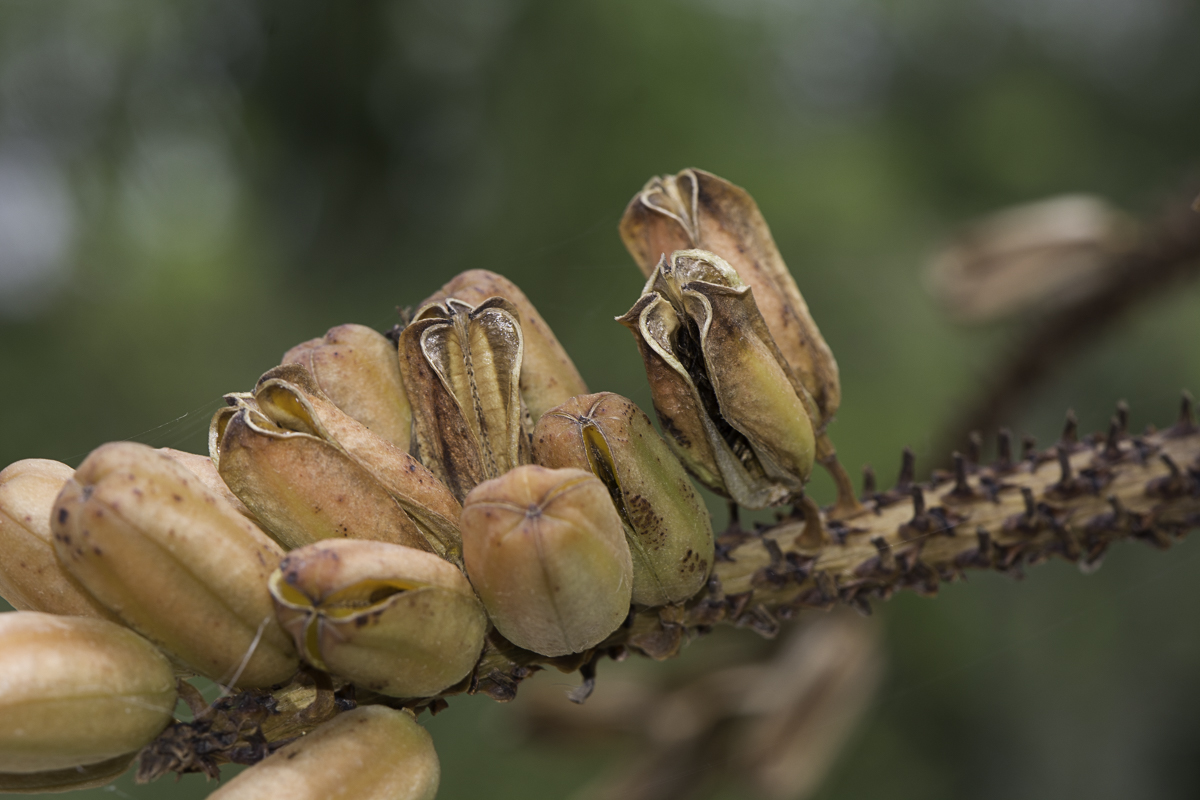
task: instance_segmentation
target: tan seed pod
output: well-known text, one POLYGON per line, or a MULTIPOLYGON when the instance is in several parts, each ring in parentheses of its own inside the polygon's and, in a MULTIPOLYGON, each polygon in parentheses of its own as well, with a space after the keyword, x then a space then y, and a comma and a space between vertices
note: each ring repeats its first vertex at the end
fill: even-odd
POLYGON ((0 793, 40 794, 45 793, 58 793, 103 787, 111 783, 126 772, 137 756, 136 751, 97 763, 30 773, 0 773, 0 793))
MULTIPOLYGON (((104 620, 24 611, 0 614, 0 773, 44 773, 106 762, 141 749, 170 722, 176 699, 175 679, 170 662, 149 643, 128 629, 104 620)), ((53 776, 42 775, 40 780, 52 780, 53 776)))
POLYGON ((342 713, 305 736, 285 746, 258 764, 242 772, 209 796, 209 800, 410 800, 434 800, 440 779, 440 765, 429 734, 419 725, 411 712, 372 705, 342 713))
POLYGON ((283 357, 281 364, 300 364, 310 372, 317 386, 335 405, 376 434, 405 452, 409 449, 411 437, 411 410, 399 369, 396 347, 383 335, 368 327, 354 324, 345 324, 330 329, 323 338, 310 340, 291 349, 283 357))
POLYGON ((604 484, 590 473, 574 469, 549 469, 526 464, 474 488, 464 503, 462 526, 466 571, 497 630, 514 644, 549 657, 581 652, 600 643, 626 619, 630 606, 633 568, 622 525, 604 484))
POLYGON ((547 324, 523 292, 505 277, 488 270, 474 269, 461 273, 422 303, 422 307, 431 304, 441 304, 452 298, 476 307, 491 297, 503 297, 517 310, 523 338, 524 348, 519 381, 521 394, 533 422, 537 421, 545 412, 574 396, 587 393, 587 387, 572 361, 547 324))
POLYGON ((93 598, 60 564, 55 554, 50 522, 52 508, 59 493, 75 472, 67 465, 47 459, 29 459, 13 463, 0 472, 0 595, 17 609, 68 615, 114 619, 113 615, 93 598))
POLYGON ((648 417, 630 400, 610 392, 578 396, 547 412, 538 422, 533 437, 534 459, 542 467, 588 469, 606 485, 623 524, 633 563, 632 602, 653 607, 688 600, 705 586, 713 561, 714 543, 710 517, 679 461, 654 430, 648 417))
POLYGON ((429 553, 383 542, 336 539, 313 544, 291 552, 269 580, 280 624, 291 634, 302 657, 315 666, 377 692, 396 697, 430 697, 462 680, 477 662, 488 625, 487 618, 467 579, 456 567, 429 553))
POLYGON ((175 460, 144 445, 124 442, 105 445, 89 454, 55 502, 51 520, 56 553, 64 568, 94 597, 127 624, 153 641, 182 665, 218 682, 243 688, 268 686, 287 680, 297 670, 297 658, 288 635, 278 626, 266 581, 283 556, 279 546, 175 460))
POLYGON ((172 458, 193 473, 200 479, 204 486, 227 501, 237 510, 257 525, 259 522, 245 505, 229 488, 222 479, 211 457, 165 447, 157 449, 162 453, 172 458))
POLYGON ((800 492, 809 475, 815 455, 815 440, 811 415, 816 413, 810 397, 780 354, 755 305, 754 293, 722 258, 703 250, 677 251, 659 263, 634 308, 617 320, 634 332, 647 372, 656 411, 676 455, 701 483, 747 507, 758 508, 787 502, 800 492))

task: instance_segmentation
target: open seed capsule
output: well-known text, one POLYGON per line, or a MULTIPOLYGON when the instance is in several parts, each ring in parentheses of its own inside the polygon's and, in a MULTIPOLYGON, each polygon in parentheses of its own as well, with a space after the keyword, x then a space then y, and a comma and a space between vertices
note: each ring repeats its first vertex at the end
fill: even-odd
POLYGON ((56 500, 51 519, 56 554, 66 570, 98 601, 189 669, 219 682, 240 687, 265 687, 287 680, 299 666, 290 638, 277 623, 266 581, 283 555, 279 546, 172 458, 141 444, 122 442, 101 446, 86 458, 56 500))
POLYGON ((713 559, 714 543, 710 517, 679 462, 654 430, 648 417, 630 400, 610 392, 575 397, 545 414, 538 422, 533 437, 534 459, 542 467, 587 469, 604 483, 621 517, 633 563, 633 603, 652 606, 683 602, 705 586, 713 559))
POLYGON ((632 582, 632 563, 621 522, 604 484, 590 473, 573 469, 553 470, 527 464, 474 488, 465 501, 462 522, 465 562, 468 575, 498 631, 516 645, 550 657, 580 652, 600 643, 626 619, 630 605, 632 582))
POLYGON ((478 659, 488 625, 484 611, 466 578, 457 568, 431 553, 382 542, 337 539, 313 544, 291 552, 271 577, 270 588, 281 624, 292 636, 302 657, 313 665, 380 693, 400 697, 429 697, 464 679, 478 659))
POLYGON ((440 766, 430 736, 417 722, 411 712, 372 704, 340 714, 305 736, 287 745, 258 764, 242 772, 209 796, 209 800, 325 800, 332 798, 363 800, 434 800, 440 779, 440 766))
MULTIPOLYGON (((107 621, 23 611, 0 614, 0 773, 45 773, 104 762, 132 753, 151 741, 171 720, 176 698, 175 678, 169 661, 150 644, 132 631, 107 621)), ((41 775, 41 782, 54 776, 41 775)))

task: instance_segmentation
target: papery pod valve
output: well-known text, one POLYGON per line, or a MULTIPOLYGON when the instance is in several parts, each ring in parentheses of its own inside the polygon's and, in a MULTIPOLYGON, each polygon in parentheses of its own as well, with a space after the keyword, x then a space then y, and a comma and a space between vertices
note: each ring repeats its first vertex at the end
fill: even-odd
MULTIPOLYGON (((138 750, 153 739, 171 721, 176 699, 176 684, 171 664, 157 649, 132 631, 104 620, 23 611, 0 614, 0 790, 24 788, 81 788, 63 771, 94 764, 103 772, 120 765, 108 763, 138 750), (19 782, 12 773, 33 775, 19 782)), ((78 781, 87 781, 88 770, 79 770, 78 781)))
POLYGON ((682 466, 653 428, 649 419, 632 401, 610 392, 576 397, 546 413, 537 424, 532 441, 536 463, 551 468, 576 468, 590 471, 605 484, 622 521, 633 564, 632 602, 653 607, 687 600, 705 586, 713 561, 714 543, 710 517, 682 466))
POLYGON ((302 657, 315 666, 377 692, 396 697, 430 697, 462 680, 477 662, 488 625, 487 618, 467 579, 456 567, 430 553, 381 542, 349 540, 328 540, 292 551, 270 578, 270 589, 281 625, 291 634, 302 657))
POLYGON ((811 471, 815 447, 811 399, 781 356, 756 307, 753 292, 722 258, 706 251, 687 250, 664 257, 645 286, 641 299, 619 321, 634 333, 647 371, 655 409, 676 455, 699 481, 742 505, 755 509, 787 502, 800 492, 811 471))
POLYGON ((209 800, 426 800, 435 799, 440 778, 440 765, 429 734, 419 725, 411 712, 372 705, 342 713, 310 733, 283 747, 258 764, 242 772, 209 796, 209 800))
POLYGON ((625 620, 631 604, 632 564, 621 521, 603 483, 587 471, 571 469, 552 470, 528 464, 477 486, 465 500, 462 523, 466 571, 498 631, 516 645, 550 657, 577 653, 599 644, 625 620))
POLYGON ((56 500, 51 519, 57 557, 69 573, 98 601, 185 666, 220 683, 242 687, 264 687, 288 680, 299 666, 290 638, 277 624, 266 581, 283 555, 278 545, 174 460, 142 444, 123 442, 101 446, 86 458, 56 500))

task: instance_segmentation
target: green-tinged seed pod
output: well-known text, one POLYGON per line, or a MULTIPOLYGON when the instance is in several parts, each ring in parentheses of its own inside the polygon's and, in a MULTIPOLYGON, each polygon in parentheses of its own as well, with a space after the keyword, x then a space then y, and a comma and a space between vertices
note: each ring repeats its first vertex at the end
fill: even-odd
POLYGON ((362 707, 340 714, 305 736, 285 746, 258 764, 242 772, 209 796, 209 800, 412 800, 432 800, 436 796, 440 777, 440 766, 430 735, 418 724, 412 712, 374 705, 362 707))
POLYGON ((723 259, 704 250, 678 251, 660 262, 635 306, 618 320, 634 333, 645 364, 656 411, 676 455, 701 483, 747 507, 758 508, 784 503, 800 492, 810 473, 815 454, 812 401, 779 352, 756 307, 753 292, 723 259))
POLYGON ((573 469, 548 469, 527 464, 474 488, 464 503, 462 526, 466 570, 492 621, 501 634, 519 646, 550 657, 581 652, 600 643, 623 623, 630 608, 633 568, 621 521, 603 483, 589 472, 573 469))
POLYGON ((501 297, 510 302, 518 312, 524 347, 519 381, 521 394, 533 422, 537 421, 545 412, 575 396, 587 393, 587 387, 572 361, 547 324, 523 292, 504 276, 484 269, 473 269, 461 273, 422 303, 422 307, 431 304, 440 304, 452 298, 476 307, 491 297, 501 297))
POLYGON ((323 338, 314 339, 296 346, 283 355, 282 364, 300 364, 310 372, 317 386, 335 405, 376 434, 405 452, 409 449, 411 437, 411 410, 399 369, 396 347, 384 336, 371 328, 355 324, 345 324, 330 329, 323 338))
POLYGON ((528 432, 532 427, 518 387, 523 359, 523 340, 518 311, 509 301, 495 296, 476 306, 454 299, 422 307, 401 334, 399 345, 400 366, 413 404, 414 453, 461 500, 476 485, 530 461, 528 432))
POLYGON ((104 620, 22 611, 0 614, 0 773, 47 773, 111 760, 141 749, 170 722, 176 699, 175 677, 169 661, 148 642, 128 629, 104 620))
POLYGON ((456 563, 462 559, 457 523, 462 508, 447 488, 412 456, 377 435, 334 405, 318 388, 305 368, 296 364, 277 367, 262 376, 252 396, 230 396, 231 406, 215 413, 210 431, 210 452, 222 478, 279 542, 289 549, 331 538, 349 538, 384 541, 434 552, 456 563))
POLYGON ((136 751, 93 764, 29 773, 0 773, 0 793, 40 794, 45 793, 61 793, 101 787, 110 784, 127 771, 137 755, 136 751))
POLYGON ((784 359, 814 400, 818 412, 811 420, 820 433, 839 409, 841 395, 838 367, 774 241, 766 222, 749 192, 723 179, 699 169, 686 169, 677 174, 652 178, 628 205, 619 227, 622 240, 645 276, 651 277, 660 259, 678 250, 704 249, 722 257, 746 285, 752 287, 760 314, 784 359))
POLYGON ((464 679, 478 659, 488 625, 486 615, 467 580, 457 568, 431 553, 382 542, 337 539, 320 542, 291 552, 271 577, 270 588, 281 624, 292 636, 302 657, 312 665, 382 694, 399 697, 429 697, 464 679))
POLYGON ((75 471, 63 463, 44 459, 28 459, 13 463, 0 472, 0 596, 18 609, 66 615, 114 619, 113 615, 93 598, 60 564, 55 553, 50 521, 55 499, 75 471))
POLYGON ((175 460, 142 444, 123 442, 101 446, 84 460, 55 503, 51 519, 56 554, 66 570, 98 601, 186 667, 223 684, 241 687, 265 687, 288 680, 298 667, 290 638, 277 623, 266 581, 284 555, 278 545, 175 460))
POLYGON ((170 457, 183 466, 199 478, 204 486, 227 501, 237 510, 257 525, 259 522, 241 500, 230 490, 221 477, 211 457, 165 447, 157 450, 170 457))
POLYGON ((688 600, 705 586, 713 562, 714 542, 710 517, 682 466, 653 428, 649 419, 631 400, 609 392, 576 397, 546 413, 538 422, 533 437, 534 462, 550 468, 576 468, 590 471, 604 483, 622 520, 633 563, 632 602, 653 607, 688 600))

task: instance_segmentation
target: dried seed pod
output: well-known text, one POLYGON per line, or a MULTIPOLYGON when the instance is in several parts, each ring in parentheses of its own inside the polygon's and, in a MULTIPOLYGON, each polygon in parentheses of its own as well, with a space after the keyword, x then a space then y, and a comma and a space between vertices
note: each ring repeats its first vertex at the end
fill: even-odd
POLYGON ((133 752, 92 764, 28 773, 0 773, 0 793, 21 793, 26 794, 57 793, 101 787, 111 783, 125 772, 137 757, 137 752, 133 752))
POLYGON ((401 334, 399 346, 401 370, 413 404, 415 451, 421 460, 461 500, 474 486, 529 461, 528 421, 518 386, 523 358, 523 338, 517 309, 504 298, 494 297, 476 306, 454 299, 423 307, 401 334))
POLYGON ((412 456, 379 437, 338 408, 321 392, 301 365, 283 365, 265 373, 259 381, 252 398, 230 396, 234 405, 216 412, 210 431, 210 449, 222 478, 285 547, 292 548, 335 537, 385 541, 430 551, 459 562, 461 547, 457 527, 460 504, 438 480, 412 456))
POLYGON ((750 508, 781 504, 799 492, 808 478, 814 458, 814 433, 809 413, 815 413, 809 396, 780 354, 755 305, 754 294, 723 259, 703 250, 679 251, 661 261, 634 307, 618 320, 634 333, 643 357, 657 414, 677 456, 700 482, 750 508))
POLYGON ((93 450, 65 486, 54 505, 51 522, 56 553, 64 568, 98 601, 186 667, 219 682, 242 687, 268 686, 287 680, 297 669, 297 658, 288 635, 277 624, 266 581, 283 555, 278 545, 174 460, 144 445, 122 441, 93 450))
POLYGON ((230 503, 237 510, 257 525, 259 522, 245 505, 229 488, 224 482, 210 456, 196 454, 165 447, 157 448, 159 452, 171 457, 199 478, 204 486, 230 503))
POLYGON ((300 364, 310 372, 317 386, 336 406, 379 436, 405 451, 409 449, 411 437, 411 410, 399 369, 396 348, 385 336, 370 328, 355 324, 345 324, 330 329, 324 337, 300 344, 285 353, 281 364, 300 364))
POLYGON ((478 659, 489 622, 467 579, 456 567, 429 553, 383 542, 338 539, 321 542, 290 552, 269 580, 280 624, 291 634, 302 657, 314 666, 386 695, 401 697, 429 697, 464 679, 478 659))
POLYGON ((353 798, 357 800, 434 800, 440 779, 440 765, 429 734, 419 725, 411 712, 373 705, 360 707, 340 714, 315 730, 280 749, 258 764, 242 772, 209 796, 209 800, 264 800, 278 798, 293 800, 326 800, 330 798, 353 798))
POLYGON ((698 169, 685 169, 678 174, 652 178, 629 204, 619 226, 622 240, 645 276, 650 277, 660 259, 678 250, 703 249, 722 257, 745 283, 752 288, 760 313, 781 354, 814 401, 819 412, 811 420, 820 433, 837 412, 841 398, 838 367, 772 237, 766 222, 749 192, 723 179, 698 169))
POLYGON ((29 459, 12 463, 0 473, 0 595, 17 609, 75 616, 86 616, 113 619, 111 613, 96 601, 59 563, 55 554, 50 523, 51 513, 56 497, 75 471, 63 463, 43 459, 29 459))
POLYGON ((604 483, 622 520, 633 563, 633 603, 649 606, 683 602, 705 586, 713 560, 714 543, 710 517, 679 462, 654 430, 648 417, 630 400, 608 392, 576 397, 546 413, 538 422, 533 439, 534 459, 542 467, 587 469, 604 483))
POLYGON ((154 738, 171 720, 176 698, 175 678, 169 661, 149 643, 128 629, 107 621, 23 611, 0 614, 0 773, 43 773, 103 762, 137 751, 154 738))
POLYGON ((632 587, 632 563, 621 522, 604 484, 590 473, 573 469, 553 470, 527 464, 474 488, 465 501, 462 521, 465 567, 497 630, 516 645, 550 657, 581 652, 600 643, 622 623, 628 614, 632 587))
POLYGON ((523 338, 523 357, 519 377, 520 392, 534 423, 547 411, 576 395, 585 394, 588 390, 576 367, 543 318, 521 290, 505 277, 487 270, 475 269, 460 273, 421 305, 440 304, 452 298, 476 307, 492 297, 503 297, 517 310, 523 338))

